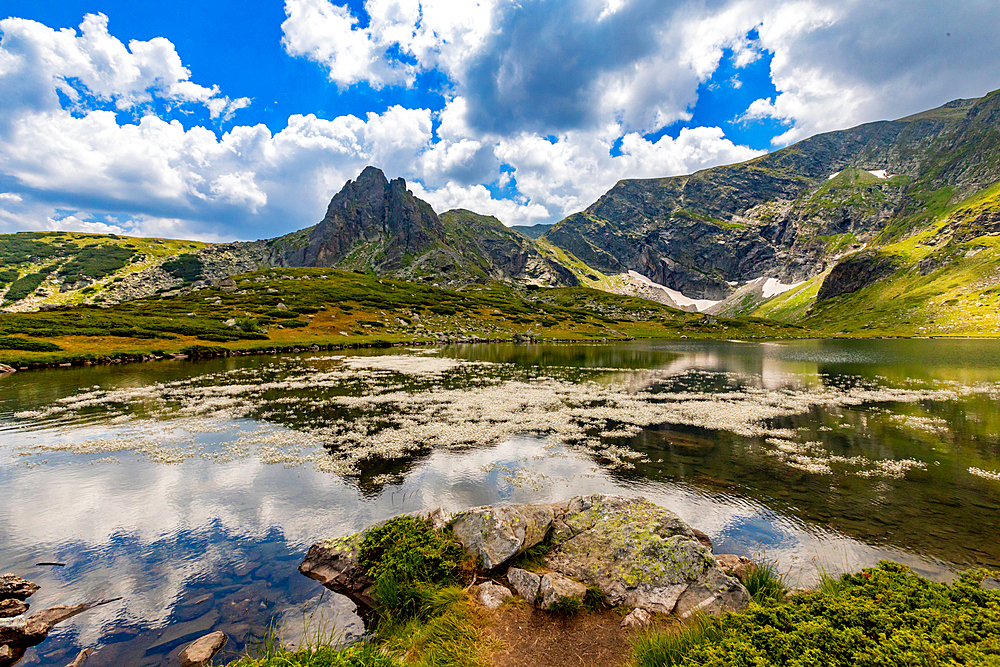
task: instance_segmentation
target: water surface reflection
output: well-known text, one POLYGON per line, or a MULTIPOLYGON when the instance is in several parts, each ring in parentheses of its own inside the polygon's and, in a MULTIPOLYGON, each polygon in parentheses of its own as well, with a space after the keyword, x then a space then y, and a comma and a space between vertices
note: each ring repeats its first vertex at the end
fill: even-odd
POLYGON ((361 632, 348 602, 326 594, 294 569, 308 545, 320 538, 348 533, 404 511, 444 505, 452 509, 497 502, 543 502, 591 491, 641 495, 671 508, 712 537, 719 551, 775 557, 794 585, 814 583, 818 569, 854 569, 890 557, 937 579, 969 565, 999 566, 1000 481, 968 471, 1000 472, 999 345, 991 341, 810 341, 798 343, 638 343, 610 346, 464 346, 405 353, 418 361, 402 363, 399 350, 355 362, 339 358, 247 358, 21 373, 0 380, 0 564, 43 585, 31 601, 35 607, 121 595, 123 602, 89 612, 60 627, 24 664, 63 665, 80 646, 100 646, 88 664, 170 665, 185 642, 213 628, 232 636, 229 658, 262 634, 275 618, 294 618, 305 603, 323 606, 344 632, 361 632), (360 459, 348 474, 321 465, 322 457, 340 455, 322 427, 364 419, 370 432, 462 433, 452 444, 404 449, 402 457, 360 459), (476 442, 448 419, 483 419, 476 409, 516 425, 521 413, 536 411, 564 424, 564 431, 476 442), (122 438, 124 433, 163 434, 183 456, 167 465, 142 448, 104 450, 73 445, 122 438), (400 396, 416 396, 413 412, 436 410, 437 431, 407 412, 400 396), (679 420, 665 423, 628 422, 629 409, 679 420), (897 400, 847 400, 852 390, 876 398, 883 387, 897 400), (269 433, 268 448, 235 445, 269 433), (802 408, 775 411, 767 405, 777 397, 802 408), (419 359, 452 360, 428 374, 419 359), (36 567, 42 561, 66 562, 64 568, 36 567), (288 447, 297 448, 295 457, 274 456, 288 447), (223 395, 228 402, 198 413, 223 395), (723 415, 738 415, 731 432, 723 415))

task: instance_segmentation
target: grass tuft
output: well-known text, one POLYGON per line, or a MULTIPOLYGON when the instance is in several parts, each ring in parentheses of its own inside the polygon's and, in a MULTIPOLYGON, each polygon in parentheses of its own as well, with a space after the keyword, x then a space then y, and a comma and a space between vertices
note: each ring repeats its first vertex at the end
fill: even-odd
POLYGON ((721 630, 716 620, 703 615, 697 614, 685 625, 663 631, 659 630, 648 630, 639 633, 632 639, 632 656, 628 667, 670 667, 681 664, 691 648, 716 641, 721 637, 721 630))
POLYGON ((742 582, 747 589, 754 601, 758 604, 764 604, 774 602, 779 602, 784 599, 787 590, 784 577, 778 572, 776 561, 760 560, 752 563, 748 568, 742 582))

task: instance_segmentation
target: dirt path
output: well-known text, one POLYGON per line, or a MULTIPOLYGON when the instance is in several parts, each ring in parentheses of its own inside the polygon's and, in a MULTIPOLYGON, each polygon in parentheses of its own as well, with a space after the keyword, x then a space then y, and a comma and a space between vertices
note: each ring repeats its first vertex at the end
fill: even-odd
POLYGON ((621 628, 622 616, 611 610, 593 614, 582 613, 575 617, 562 619, 529 607, 506 606, 497 612, 495 619, 487 628, 488 632, 503 642, 508 648, 493 654, 492 659, 494 667, 622 667, 630 655, 629 637, 632 631, 621 628))

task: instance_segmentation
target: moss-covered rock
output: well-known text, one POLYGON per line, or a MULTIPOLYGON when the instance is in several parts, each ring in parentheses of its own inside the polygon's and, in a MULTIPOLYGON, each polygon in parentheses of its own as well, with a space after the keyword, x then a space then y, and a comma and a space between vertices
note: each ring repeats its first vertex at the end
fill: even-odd
POLYGON ((683 613, 695 607, 709 612, 742 610, 749 602, 749 594, 737 580, 725 575, 709 550, 700 543, 692 529, 674 513, 640 498, 595 495, 574 498, 570 501, 566 514, 558 520, 553 533, 556 547, 547 559, 548 567, 587 584, 600 588, 609 604, 640 607, 663 613, 677 610, 683 613))

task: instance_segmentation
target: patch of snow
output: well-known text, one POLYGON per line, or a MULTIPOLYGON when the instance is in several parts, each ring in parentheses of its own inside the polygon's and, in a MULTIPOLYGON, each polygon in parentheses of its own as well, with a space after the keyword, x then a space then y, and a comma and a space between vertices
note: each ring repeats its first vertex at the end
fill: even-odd
POLYGON ((828 176, 828 180, 831 180, 837 177, 841 172, 839 171, 835 173, 828 176))
POLYGON ((646 286, 662 290, 675 302, 680 306, 694 306, 698 312, 702 312, 719 302, 718 300, 694 299, 687 297, 681 292, 668 288, 655 282, 643 275, 630 269, 628 272, 629 276, 646 286))
POLYGON ((762 297, 765 299, 769 299, 801 285, 806 281, 802 281, 792 284, 784 284, 775 278, 768 278, 764 283, 762 290, 762 297))
POLYGON ((892 176, 885 170, 870 170, 867 172, 879 179, 886 180, 892 176))

